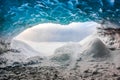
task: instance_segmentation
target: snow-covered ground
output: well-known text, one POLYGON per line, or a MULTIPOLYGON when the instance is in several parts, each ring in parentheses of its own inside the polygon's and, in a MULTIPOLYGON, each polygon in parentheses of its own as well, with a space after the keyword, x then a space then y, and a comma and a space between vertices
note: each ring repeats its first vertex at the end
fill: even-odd
POLYGON ((9 78, 14 79, 16 75, 20 77, 22 79, 28 79, 32 77, 32 79, 30 80, 43 79, 51 79, 55 78, 56 80, 59 78, 61 79, 61 75, 64 80, 92 80, 90 79, 97 80, 104 80, 104 79, 108 80, 112 79, 114 80, 118 80, 120 79, 119 75, 120 77, 120 50, 110 50, 108 46, 103 42, 102 41, 96 33, 89 35, 85 38, 82 40, 78 42, 41 42, 19 39, 21 38, 14 38, 11 43, 11 47, 14 48, 15 48, 21 51, 20 53, 7 53, 0 55, 0 63, 4 63, 1 65, 0 66, 2 72, 3 72, 0 78, 4 80, 4 78, 9 79, 9 78), (23 74, 27 77, 23 77, 21 74, 23 74), (4 77, 4 75, 7 75, 7 77, 4 77), (56 78, 55 76, 57 76, 57 79, 56 78), (14 73, 16 73, 16 74, 12 74, 14 73), (51 72, 54 71, 56 72, 51 72))
MULTIPOLYGON (((47 79, 47 78, 51 79, 56 75, 57 77, 61 77, 61 75, 64 79, 65 80, 80 80, 84 79, 87 80, 91 79, 98 80, 98 79, 102 80, 106 79, 107 80, 113 79, 115 80, 119 80, 120 70, 119 72, 120 66, 119 62, 120 58, 120 50, 116 50, 112 51, 95 35, 97 34, 93 34, 84 39, 80 42, 72 42, 66 43, 50 42, 38 43, 32 42, 34 43, 24 41, 14 40, 13 39, 12 46, 17 48, 21 48, 21 53, 17 53, 5 54, 0 56, 0 59, 5 59, 7 63, 6 62, 7 65, 0 66, 1 67, 6 66, 10 66, 8 67, 3 68, 2 67, 0 71, 2 71, 3 72, 0 78, 3 79, 5 78, 4 75, 10 76, 11 77, 6 77, 8 80, 8 78, 12 78, 13 79, 16 74, 14 74, 13 73, 13 72, 16 73, 24 74, 25 72, 25 76, 24 79, 28 79, 32 77, 32 80, 41 79, 47 79), (49 56, 41 57, 41 55, 43 56, 43 53, 39 52, 42 51, 47 52, 46 56, 48 53, 49 52, 54 52, 54 53, 49 55, 49 56), (35 46, 36 47, 38 47, 41 49, 36 48, 39 50, 35 50, 35 46), (24 55, 27 54, 27 55, 23 57, 20 55, 24 55), (56 71, 54 72, 52 74, 52 71, 56 71), (12 77, 10 74, 13 74, 12 77), (40 50, 42 49, 40 48, 44 49, 44 50, 40 50), (13 66, 14 67, 10 67, 11 66, 9 65, 13 66), (44 44, 48 43, 47 44, 47 45, 44 44), (44 51, 45 49, 47 50, 45 51, 44 51), (34 75, 34 77, 31 76, 34 75), (51 47, 51 51, 50 49, 51 47), (21 63, 20 61, 21 59, 21 63)), ((23 79, 23 78, 21 75, 17 74, 19 77, 23 79)))
MULTIPOLYGON (((66 64, 67 63, 72 63, 70 64, 77 63, 75 62, 79 59, 81 61, 103 61, 110 60, 108 61, 115 60, 112 58, 115 58, 113 54, 114 52, 109 49, 99 38, 96 34, 93 34, 84 39, 79 42, 66 42, 68 43, 64 42, 36 42, 20 40, 14 39, 12 43, 12 47, 17 48, 15 49, 20 49, 22 54, 23 54, 30 58, 31 56, 31 58, 35 56, 46 57, 51 60, 55 62, 66 64)), ((116 52, 119 53, 119 50, 116 52)))
POLYGON ((38 56, 49 56, 53 55, 55 50, 60 47, 61 47, 66 44, 69 44, 71 42, 78 42, 86 37, 90 35, 94 32, 95 32, 96 26, 98 26, 100 25, 94 22, 86 22, 84 23, 72 23, 68 25, 63 25, 50 23, 40 24, 31 28, 28 29, 19 34, 18 36, 14 37, 11 43, 11 47, 18 49, 20 49, 23 54, 29 56, 27 57, 38 56))
POLYGON ((23 40, 19 40, 15 39, 14 41, 13 39, 11 46, 17 49, 20 49, 23 54, 29 57, 38 56, 49 56, 55 53, 53 52, 58 48, 64 45, 65 44, 67 43, 63 42, 35 42, 23 40))

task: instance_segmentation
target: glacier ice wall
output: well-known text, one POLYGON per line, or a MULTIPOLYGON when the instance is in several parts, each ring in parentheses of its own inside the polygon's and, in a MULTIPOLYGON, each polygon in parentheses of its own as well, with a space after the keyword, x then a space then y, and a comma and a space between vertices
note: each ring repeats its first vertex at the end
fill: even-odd
POLYGON ((68 24, 72 22, 79 22, 94 21, 98 22, 102 24, 107 24, 109 28, 111 24, 114 24, 111 26, 118 27, 119 27, 120 22, 120 0, 0 0, 0 36, 6 36, 4 35, 10 36, 14 34, 15 35, 19 33, 25 29, 34 25, 42 23, 49 23, 47 22, 63 24, 68 24), (109 23, 110 25, 108 25, 109 23))

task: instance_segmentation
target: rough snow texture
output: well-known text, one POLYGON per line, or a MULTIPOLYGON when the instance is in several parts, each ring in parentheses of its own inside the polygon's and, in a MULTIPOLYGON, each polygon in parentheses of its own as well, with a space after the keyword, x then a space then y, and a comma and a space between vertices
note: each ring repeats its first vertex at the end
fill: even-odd
POLYGON ((103 59, 104 58, 105 59, 110 58, 110 51, 109 50, 103 43, 99 38, 94 38, 92 39, 86 43, 87 44, 83 46, 82 53, 80 55, 81 58, 85 58, 85 60, 87 60, 91 58, 95 58, 96 60, 96 61, 102 58, 103 59))
POLYGON ((111 49, 120 49, 120 28, 99 28, 98 26, 98 28, 97 32, 98 30, 97 34, 98 34, 100 39, 111 49))
MULTIPOLYGON (((120 80, 120 62, 119 64, 120 56, 120 50, 115 50, 113 51, 109 50, 107 46, 95 35, 91 35, 80 42, 74 43, 72 42, 64 45, 55 49, 54 54, 48 57, 35 56, 27 58, 27 59, 21 56, 23 56, 23 52, 19 53, 14 53, 8 54, 6 53, 2 55, 0 55, 0 60, 1 60, 5 59, 6 61, 4 66, 0 64, 0 80, 7 80, 12 79, 10 80, 17 79, 21 79, 30 80, 28 79, 35 80, 58 80, 100 80, 111 80, 109 79, 116 80, 120 80)), ((26 43, 18 42, 20 47, 22 43, 22 48, 29 47, 25 49, 27 53, 29 49, 31 49, 26 43)), ((34 53, 36 52, 34 51, 33 51, 34 53)))
POLYGON ((97 62, 99 63, 90 63, 88 62, 87 64, 83 63, 80 64, 82 65, 77 66, 73 69, 69 69, 62 67, 55 67, 45 66, 43 67, 39 66, 35 67, 25 66, 20 66, 10 67, 10 66, 8 67, 0 68, 0 74, 1 72, 0 79, 1 80, 15 80, 13 79, 17 80, 20 79, 20 80, 24 79, 22 80, 120 80, 120 66, 116 66, 114 63, 102 62, 104 63, 97 62))
POLYGON ((60 64, 67 64, 70 65, 68 64, 73 65, 75 64, 77 59, 78 59, 78 53, 79 53, 81 48, 80 44, 76 43, 71 43, 73 42, 69 43, 61 47, 56 49, 54 53, 50 58, 52 61, 57 62, 60 64))
POLYGON ((17 62, 20 63, 25 61, 25 55, 21 53, 22 54, 18 53, 8 52, 9 53, 5 53, 1 55, 0 56, 0 67, 3 67, 10 66, 17 62))

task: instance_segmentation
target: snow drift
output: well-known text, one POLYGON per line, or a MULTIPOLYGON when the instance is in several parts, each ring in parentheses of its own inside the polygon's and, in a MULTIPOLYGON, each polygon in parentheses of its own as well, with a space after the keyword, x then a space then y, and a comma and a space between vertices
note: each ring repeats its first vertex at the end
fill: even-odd
POLYGON ((12 41, 11 47, 12 45, 12 47, 20 50, 22 54, 23 52, 24 56, 25 54, 27 58, 28 57, 41 56, 42 57, 49 56, 53 55, 55 50, 60 47, 64 45, 65 44, 67 43, 61 42, 36 42, 21 40, 15 39, 13 40, 12 41))
POLYGON ((81 61, 93 61, 91 60, 99 61, 103 61, 109 59, 111 56, 110 50, 108 49, 100 39, 95 37, 95 36, 93 37, 89 36, 88 38, 84 39, 85 43, 82 41, 83 42, 77 43, 70 43, 63 46, 55 50, 55 52, 52 57, 51 59, 55 61, 63 63, 68 63, 73 62, 75 63, 78 59, 82 59, 79 61, 83 60, 81 61), (79 45, 82 44, 83 44, 84 43, 84 45, 79 45))
POLYGON ((81 48, 80 44, 76 43, 69 43, 55 50, 55 53, 51 56, 51 60, 62 63, 69 63, 75 61, 78 57, 77 58, 78 52, 79 52, 81 48))
POLYGON ((41 56, 43 55, 39 52, 35 50, 30 46, 23 41, 21 40, 12 40, 12 42, 11 47, 12 47, 21 51, 21 53, 25 55, 26 57, 30 57, 38 55, 42 55, 41 56))
POLYGON ((102 41, 98 38, 97 38, 90 37, 86 39, 90 40, 86 43, 85 44, 82 48, 82 54, 81 52, 80 57, 86 60, 92 59, 90 60, 95 59, 99 61, 99 59, 103 59, 101 60, 110 58, 110 51, 102 41))
POLYGON ((21 50, 24 55, 27 55, 27 57, 39 56, 44 57, 50 57, 51 60, 58 62, 66 63, 74 61, 81 58, 84 62, 84 60, 86 61, 87 59, 87 61, 91 60, 95 60, 99 61, 108 59, 112 56, 111 55, 110 51, 102 41, 98 38, 97 37, 96 35, 91 35, 89 36, 80 42, 75 42, 63 43, 53 42, 55 43, 51 42, 53 43, 50 42, 45 45, 46 44, 40 43, 36 43, 37 45, 36 47, 38 50, 36 50, 34 45, 35 43, 31 43, 29 46, 30 41, 29 43, 28 43, 24 41, 23 42, 18 40, 14 40, 12 46, 18 48, 22 48, 21 50), (30 46, 33 45, 34 47, 30 46), (38 46, 40 49, 37 48, 38 46))

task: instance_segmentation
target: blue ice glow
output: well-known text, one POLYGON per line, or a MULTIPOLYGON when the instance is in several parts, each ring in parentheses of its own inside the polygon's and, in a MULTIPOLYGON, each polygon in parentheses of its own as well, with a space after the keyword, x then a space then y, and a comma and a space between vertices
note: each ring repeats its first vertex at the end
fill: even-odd
POLYGON ((21 32, 25 29, 32 26, 43 23, 53 23, 64 24, 68 24, 72 22, 80 22, 93 21, 104 24, 109 23, 113 24, 116 26, 114 27, 119 27, 120 23, 120 0, 0 0, 0 36, 12 36, 17 34, 21 32))
POLYGON ((109 0, 109 1, 112 7, 114 4, 115 0, 109 0))

